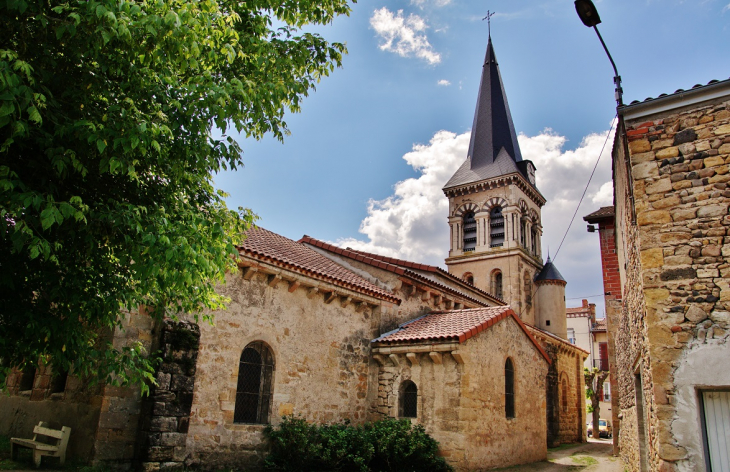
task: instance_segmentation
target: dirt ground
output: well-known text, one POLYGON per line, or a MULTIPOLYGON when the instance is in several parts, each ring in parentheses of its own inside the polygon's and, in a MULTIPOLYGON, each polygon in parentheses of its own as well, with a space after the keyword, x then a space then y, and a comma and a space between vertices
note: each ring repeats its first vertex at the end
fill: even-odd
POLYGON ((612 440, 600 439, 595 440, 590 438, 588 443, 563 446, 548 451, 548 460, 530 464, 500 469, 497 471, 514 472, 624 472, 624 467, 619 457, 612 456, 612 440))

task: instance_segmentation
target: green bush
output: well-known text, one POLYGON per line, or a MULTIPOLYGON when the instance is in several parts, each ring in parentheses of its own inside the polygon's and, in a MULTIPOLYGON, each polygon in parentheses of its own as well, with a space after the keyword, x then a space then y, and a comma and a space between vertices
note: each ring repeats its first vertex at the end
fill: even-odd
POLYGON ((309 424, 303 419, 287 416, 278 427, 267 427, 266 433, 270 440, 270 451, 265 463, 267 469, 286 471, 452 471, 451 467, 438 454, 438 443, 426 433, 422 425, 412 425, 409 420, 386 419, 360 426, 352 426, 348 422, 336 424, 321 425, 309 424))

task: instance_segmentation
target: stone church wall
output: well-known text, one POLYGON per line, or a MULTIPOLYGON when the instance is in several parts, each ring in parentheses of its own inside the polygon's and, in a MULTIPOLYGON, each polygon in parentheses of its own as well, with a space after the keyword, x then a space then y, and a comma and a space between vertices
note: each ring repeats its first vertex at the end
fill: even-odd
POLYGON ((376 392, 376 370, 369 368, 369 343, 378 328, 381 307, 373 308, 377 301, 363 309, 352 303, 343 308, 339 299, 326 304, 322 294, 300 287, 290 292, 291 285, 285 281, 270 287, 264 274, 255 275, 249 282, 238 274, 230 275, 220 293, 232 299, 227 310, 216 312, 213 324, 200 322, 201 335, 194 395, 187 441, 188 462, 204 464, 206 469, 259 464, 263 457, 263 424, 234 424, 237 379, 241 352, 251 342, 262 341, 271 349, 275 362, 273 378, 273 401, 269 417, 271 424, 279 424, 281 416, 294 414, 313 422, 334 422, 347 419, 355 423, 367 421, 376 392))
POLYGON ((730 388, 727 369, 713 364, 714 355, 727 359, 728 349, 724 348, 730 328, 730 290, 728 261, 730 246, 728 237, 730 194, 730 102, 725 99, 639 118, 626 124, 629 158, 627 169, 623 145, 619 139, 614 151, 618 236, 624 295, 615 341, 617 372, 614 378, 618 388, 623 419, 619 443, 623 459, 635 471, 643 457, 652 470, 703 470, 704 462, 697 405, 698 387, 730 388), (701 377, 698 371, 714 368, 718 370, 701 377), (632 214, 631 193, 635 201, 635 223, 632 214))
POLYGON ((398 365, 389 360, 379 370, 379 398, 380 412, 394 417, 398 416, 399 387, 404 380, 411 380, 418 386, 418 418, 413 420, 423 424, 428 432, 440 443, 441 454, 458 470, 484 469, 543 460, 547 455, 546 434, 545 385, 548 363, 514 320, 508 318, 460 344, 450 346, 459 353, 461 360, 446 352, 432 357, 428 352, 419 353, 413 365, 404 354, 397 355, 398 365), (508 357, 513 360, 515 371, 515 418, 509 420, 505 415, 505 362, 508 357))

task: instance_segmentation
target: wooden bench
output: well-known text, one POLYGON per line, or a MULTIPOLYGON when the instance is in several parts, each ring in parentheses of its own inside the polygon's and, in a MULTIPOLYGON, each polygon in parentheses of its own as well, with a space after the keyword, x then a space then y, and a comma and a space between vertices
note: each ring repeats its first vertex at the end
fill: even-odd
POLYGON ((17 460, 18 447, 28 448, 33 450, 33 459, 36 467, 40 467, 42 456, 59 457, 62 465, 65 461, 66 450, 70 434, 72 428, 64 426, 59 430, 49 428, 47 423, 41 421, 33 430, 34 435, 33 439, 11 438, 11 460, 17 460))

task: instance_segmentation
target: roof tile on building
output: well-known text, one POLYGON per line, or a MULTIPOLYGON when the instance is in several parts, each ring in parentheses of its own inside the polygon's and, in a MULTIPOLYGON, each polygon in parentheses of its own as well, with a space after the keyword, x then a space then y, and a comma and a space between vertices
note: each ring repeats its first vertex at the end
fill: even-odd
POLYGON ((351 259, 401 275, 405 275, 426 283, 437 286, 442 290, 453 293, 457 293, 462 297, 479 304, 484 304, 463 291, 459 291, 418 274, 415 270, 421 270, 427 272, 434 273, 451 280, 469 290, 489 298, 497 302, 505 303, 504 301, 482 290, 468 284, 463 280, 438 267, 399 259, 347 248, 342 248, 306 235, 299 239, 299 243, 308 244, 351 259))
POLYGON ((657 98, 648 97, 642 101, 640 100, 634 100, 628 105, 623 105, 623 107, 627 107, 638 104, 643 103, 649 102, 667 97, 684 93, 693 90, 705 88, 716 84, 723 83, 730 81, 730 77, 729 79, 719 80, 715 79, 711 80, 706 84, 696 84, 688 90, 682 89, 678 89, 672 93, 661 93, 657 98))
POLYGON ((425 341, 456 342, 461 343, 507 318, 512 317, 522 329, 530 340, 550 363, 549 357, 509 306, 499 306, 497 307, 484 307, 469 309, 446 311, 436 311, 401 325, 395 330, 387 333, 372 341, 373 343, 396 344, 406 344, 414 342, 425 341))
POLYGON ((605 219, 603 218, 613 217, 615 214, 615 210, 614 206, 607 206, 602 208, 590 214, 583 217, 584 221, 591 222, 592 220, 605 219))
POLYGON ((376 286, 368 281, 303 244, 299 243, 280 235, 259 227, 255 227, 246 232, 246 240, 238 247, 239 254, 272 263, 303 274, 308 276, 317 278, 383 299, 400 303, 400 299, 388 291, 376 286))
POLYGON ((593 327, 592 331, 606 331, 607 329, 607 325, 606 318, 597 318, 593 327))

